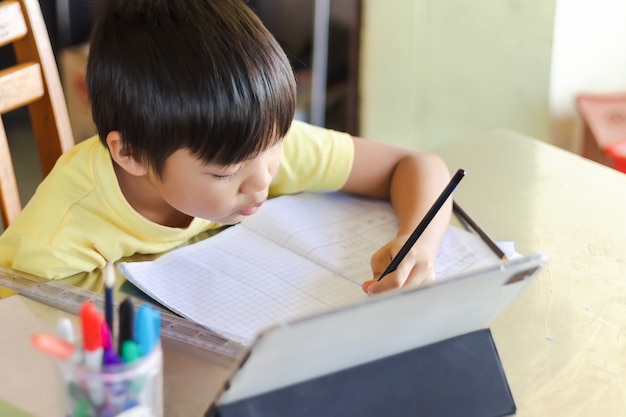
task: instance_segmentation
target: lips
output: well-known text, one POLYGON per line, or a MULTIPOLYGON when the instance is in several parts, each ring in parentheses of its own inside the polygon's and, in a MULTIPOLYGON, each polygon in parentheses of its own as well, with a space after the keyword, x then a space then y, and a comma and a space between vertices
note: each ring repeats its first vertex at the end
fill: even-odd
POLYGON ((243 210, 240 211, 240 214, 247 216, 251 215, 257 212, 260 208, 262 206, 263 202, 261 202, 247 209, 243 210))

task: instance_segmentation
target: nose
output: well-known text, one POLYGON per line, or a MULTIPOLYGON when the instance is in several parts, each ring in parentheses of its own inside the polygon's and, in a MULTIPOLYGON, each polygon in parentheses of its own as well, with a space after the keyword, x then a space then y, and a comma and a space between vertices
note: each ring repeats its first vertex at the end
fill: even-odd
POLYGON ((261 191, 265 191, 269 186, 271 182, 273 177, 268 167, 263 164, 259 164, 253 168, 255 169, 250 170, 249 174, 241 184, 240 187, 239 192, 243 194, 252 194, 257 193, 261 191))

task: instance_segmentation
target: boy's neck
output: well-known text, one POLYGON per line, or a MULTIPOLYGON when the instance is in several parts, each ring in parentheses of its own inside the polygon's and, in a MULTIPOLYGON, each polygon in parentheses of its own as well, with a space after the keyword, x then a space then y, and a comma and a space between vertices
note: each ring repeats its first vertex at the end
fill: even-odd
POLYGON ((171 227, 182 228, 189 226, 193 218, 175 209, 162 199, 148 180, 146 176, 136 176, 130 174, 120 167, 117 163, 113 162, 114 170, 119 185, 123 195, 127 201, 137 213, 149 220, 160 225, 171 227))

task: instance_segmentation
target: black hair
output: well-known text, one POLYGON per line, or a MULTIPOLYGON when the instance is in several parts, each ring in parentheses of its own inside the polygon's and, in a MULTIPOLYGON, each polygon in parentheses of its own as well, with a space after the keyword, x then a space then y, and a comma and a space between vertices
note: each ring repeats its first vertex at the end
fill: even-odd
POLYGON ((247 5, 240 0, 97 0, 87 68, 87 86, 94 121, 101 140, 106 145, 106 135, 112 131, 120 131, 123 146, 137 160, 148 165, 160 176, 165 159, 178 149, 185 148, 204 162, 227 165, 241 162, 254 156, 276 143, 286 134, 294 116, 296 95, 294 74, 291 65, 282 48, 247 5))

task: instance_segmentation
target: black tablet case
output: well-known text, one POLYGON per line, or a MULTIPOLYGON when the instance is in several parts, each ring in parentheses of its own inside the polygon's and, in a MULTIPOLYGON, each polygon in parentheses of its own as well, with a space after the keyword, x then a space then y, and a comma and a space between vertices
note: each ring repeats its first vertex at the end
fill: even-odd
POLYGON ((350 368, 242 400, 212 408, 205 416, 212 417, 309 417, 356 416, 360 417, 403 416, 430 416, 497 417, 510 415, 515 412, 515 405, 494 343, 489 329, 483 329, 350 368))

